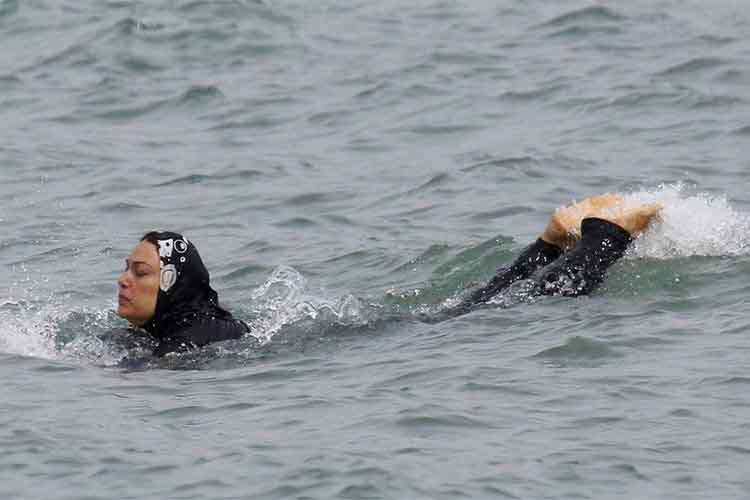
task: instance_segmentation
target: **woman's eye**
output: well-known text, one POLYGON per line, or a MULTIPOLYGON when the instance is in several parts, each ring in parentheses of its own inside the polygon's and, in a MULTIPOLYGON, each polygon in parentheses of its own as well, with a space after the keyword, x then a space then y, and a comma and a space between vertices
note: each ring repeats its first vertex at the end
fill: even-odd
POLYGON ((148 275, 150 270, 146 267, 141 265, 138 265, 134 267, 134 275, 137 277, 143 277, 148 275))

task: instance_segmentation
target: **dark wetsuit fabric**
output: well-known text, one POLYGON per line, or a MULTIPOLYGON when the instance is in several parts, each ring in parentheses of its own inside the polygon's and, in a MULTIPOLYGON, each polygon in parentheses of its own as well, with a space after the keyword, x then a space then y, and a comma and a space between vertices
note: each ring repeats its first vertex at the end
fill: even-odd
POLYGON ((595 218, 587 218, 582 221, 581 228, 582 238, 572 250, 564 255, 557 261, 544 269, 540 279, 537 283, 540 294, 551 295, 580 296, 589 293, 604 280, 606 270, 624 254, 631 240, 630 234, 619 226, 606 220, 595 218))
POLYGON ((214 342, 239 338, 251 330, 244 322, 231 318, 204 317, 196 319, 183 328, 177 328, 163 337, 159 337, 159 343, 152 353, 156 356, 160 357, 171 352, 182 352, 214 342))
POLYGON ((144 238, 156 245, 160 259, 160 284, 154 317, 142 327, 157 339, 158 343, 153 355, 162 356, 170 352, 183 351, 218 341, 239 338, 249 332, 249 328, 244 322, 234 319, 231 314, 219 305, 217 293, 211 288, 209 274, 202 261, 195 246, 180 234, 170 232, 148 233, 144 238))
POLYGON ((564 255, 559 247, 540 239, 525 249, 509 268, 504 268, 484 286, 472 292, 468 298, 450 312, 454 314, 462 314, 487 301, 517 281, 530 278, 538 269, 543 268, 540 278, 535 281, 531 294, 576 296, 590 293, 604 278, 607 269, 624 254, 631 240, 630 234, 618 225, 603 219, 595 218, 587 218, 582 221, 581 228, 582 236, 574 248, 564 255))

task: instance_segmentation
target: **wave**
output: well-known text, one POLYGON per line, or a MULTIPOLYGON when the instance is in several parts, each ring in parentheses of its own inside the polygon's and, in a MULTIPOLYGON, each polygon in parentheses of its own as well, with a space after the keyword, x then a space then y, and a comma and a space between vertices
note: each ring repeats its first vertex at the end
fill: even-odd
POLYGON ((719 58, 713 57, 697 57, 676 65, 671 66, 657 74, 660 76, 687 75, 691 75, 708 71, 727 64, 727 62, 719 58))
POLYGON ((536 354, 535 357, 549 359, 571 361, 570 360, 585 361, 597 360, 603 358, 621 357, 623 355, 611 347, 604 341, 578 336, 574 336, 561 345, 548 348, 536 354))
POLYGON ((557 16, 543 23, 541 27, 554 27, 567 26, 573 24, 579 24, 609 22, 621 22, 627 19, 625 16, 613 10, 603 6, 590 6, 570 11, 557 16))
POLYGON ((251 328, 251 334, 262 342, 269 342, 283 327, 310 321, 314 322, 317 329, 335 325, 340 326, 365 326, 372 317, 359 299, 349 294, 337 299, 328 298, 325 292, 310 290, 306 280, 298 271, 288 266, 280 266, 274 270, 267 280, 252 293, 250 300, 250 313, 253 318, 248 322, 251 328))

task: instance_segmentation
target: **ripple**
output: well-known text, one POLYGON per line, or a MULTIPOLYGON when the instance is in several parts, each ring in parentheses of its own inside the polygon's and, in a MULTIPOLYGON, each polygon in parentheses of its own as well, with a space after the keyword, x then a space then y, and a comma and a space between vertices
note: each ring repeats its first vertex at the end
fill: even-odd
POLYGON ((303 194, 297 195, 287 199, 285 204, 292 206, 305 206, 318 204, 325 203, 331 201, 329 194, 325 193, 305 193, 303 194))
POLYGON ((558 84, 544 86, 522 90, 505 91, 500 97, 510 101, 523 102, 539 100, 551 96, 568 87, 566 85, 558 84))
POLYGON ((724 385, 746 385, 750 386, 750 377, 739 376, 735 376, 730 378, 719 381, 718 383, 724 385))
POLYGON ((497 168, 517 170, 520 169, 525 168, 531 165, 535 166, 539 164, 535 158, 527 156, 520 157, 513 157, 493 158, 483 159, 473 163, 466 167, 462 168, 462 172, 471 172, 475 170, 493 170, 497 168))
POLYGON ((471 132, 483 129, 483 126, 468 124, 452 125, 420 125, 408 128, 407 130, 413 133, 423 135, 439 135, 471 132))
POLYGON ((80 247, 71 244, 52 248, 36 254, 28 255, 20 260, 12 263, 15 264, 28 264, 34 262, 51 258, 51 261, 55 261, 63 257, 75 257, 79 255, 81 251, 80 247))
POLYGON ((217 131, 237 129, 266 129, 276 127, 288 121, 288 119, 279 117, 275 118, 268 116, 257 116, 242 120, 233 120, 224 122, 209 128, 210 131, 217 131))
POLYGON ((104 204, 99 207, 103 212, 108 213, 123 213, 134 212, 147 209, 146 206, 134 203, 120 202, 116 202, 114 203, 104 204))
POLYGON ((235 280, 257 274, 267 272, 267 267, 256 264, 250 264, 241 267, 222 276, 222 279, 229 280, 235 280))
POLYGON ((734 68, 721 71, 715 76, 715 80, 721 82, 733 84, 740 84, 745 85, 750 83, 750 73, 746 71, 741 70, 734 68))
POLYGON ((15 88, 22 84, 22 80, 14 75, 0 75, 0 88, 7 89, 15 88))
POLYGON ((550 38, 583 38, 597 34, 602 34, 610 36, 614 36, 623 33, 623 30, 617 26, 570 26, 555 32, 549 35, 550 38))
MULTIPOLYGON (((173 492, 182 493, 191 492, 197 490, 208 489, 212 494, 216 494, 217 491, 228 488, 229 484, 217 479, 206 479, 182 484, 173 488, 173 492)), ((201 498, 204 495, 200 495, 201 498)))
POLYGON ((620 353, 608 346, 606 342, 600 341, 578 336, 575 336, 562 345, 543 350, 536 354, 535 357, 557 359, 592 360, 613 357, 623 357, 620 353))
POLYGON ((598 426, 602 425, 608 427, 623 421, 626 420, 622 417, 618 416, 597 416, 595 417, 589 417, 581 419, 578 419, 574 421, 576 427, 580 428, 589 429, 598 426))
POLYGON ((278 227, 282 227, 292 229, 303 229, 312 227, 318 225, 318 223, 311 219, 304 217, 293 217, 285 220, 273 223, 274 226, 278 227))
POLYGON ((206 413, 209 409, 200 405, 189 405, 185 406, 170 408, 168 409, 150 413, 146 416, 151 417, 164 417, 166 420, 206 413))
POLYGON ((699 35, 698 39, 702 41, 706 42, 715 46, 724 46, 736 42, 738 39, 734 37, 728 36, 708 34, 699 35))
POLYGON ((568 12, 553 18, 540 25, 542 27, 557 27, 581 23, 610 22, 620 22, 627 19, 626 17, 609 8, 602 6, 590 6, 568 12))
POLYGON ((305 375, 296 369, 271 368, 263 371, 250 373, 232 378, 232 383, 267 382, 286 382, 305 375))
POLYGON ((128 121, 143 117, 144 117, 161 109, 170 102, 162 99, 153 101, 153 102, 131 107, 123 107, 95 113, 91 116, 95 118, 110 121, 128 121))
MULTIPOLYGON (((694 94, 682 100, 692 109, 697 109, 708 108, 713 109, 725 107, 730 108, 742 106, 746 104, 746 100, 742 98, 732 96, 720 95, 714 95, 694 94)), ((711 132, 703 132, 707 134, 711 132)))
POLYGON ((472 391, 489 392, 498 393, 515 396, 534 396, 539 395, 539 392, 524 388, 524 383, 520 381, 514 383, 492 384, 472 382, 467 383, 463 386, 463 390, 472 391))
POLYGON ((176 8, 182 12, 190 14, 205 14, 216 18, 235 19, 254 18, 285 26, 292 25, 293 18, 282 13, 280 9, 274 8, 274 4, 268 3, 264 0, 245 0, 241 1, 225 0, 216 1, 200 0, 194 0, 180 5, 176 8))
POLYGON ((649 477, 640 472, 634 465, 627 463, 622 463, 609 466, 610 469, 616 472, 621 472, 626 474, 636 479, 641 480, 649 480, 649 477))
POLYGON ((115 27, 121 34, 131 35, 139 32, 156 32, 164 29, 165 25, 161 23, 149 22, 143 21, 133 18, 128 17, 118 22, 115 27))
POLYGON ((670 67, 656 74, 659 76, 676 76, 691 75, 708 71, 727 64, 724 60, 714 57, 699 57, 670 67))
POLYGON ((218 99, 223 99, 224 95, 218 87, 211 85, 197 85, 189 88, 183 95, 179 97, 178 102, 181 105, 199 104, 218 99))
POLYGON ((737 445, 726 445, 719 447, 719 449, 733 453, 741 455, 750 455, 750 448, 737 445))
POLYGON ((511 206, 500 209, 482 212, 478 212, 472 215, 470 219, 482 222, 485 221, 489 221, 526 213, 533 213, 537 211, 534 208, 525 206, 511 206))
POLYGON ((459 414, 438 415, 440 416, 424 415, 418 415, 398 418, 395 423, 399 426, 423 430, 430 428, 470 428, 474 429, 481 428, 491 428, 494 426, 478 419, 472 418, 459 414))
POLYGON ((207 182, 211 180, 213 176, 202 174, 189 174, 191 175, 182 176, 160 183, 153 185, 156 187, 160 187, 199 184, 207 182))
POLYGON ((432 188, 450 183, 451 179, 450 175, 446 173, 440 173, 433 176, 426 182, 409 193, 413 194, 431 189, 432 188))
POLYGON ((51 55, 44 56, 28 66, 23 68, 23 71, 37 71, 59 63, 69 62, 70 66, 92 65, 96 62, 96 58, 90 53, 86 47, 87 42, 83 43, 75 43, 59 50, 51 55))
POLYGON ((698 415, 693 411, 689 409, 683 408, 678 408, 670 411, 669 414, 671 417, 675 417, 694 418, 698 415))
POLYGON ((675 92, 669 92, 645 90, 636 90, 623 95, 618 96, 609 100, 604 107, 615 106, 627 108, 636 108, 642 106, 651 106, 657 104, 671 103, 675 101, 679 98, 679 94, 675 92))
POLYGON ((165 67, 153 61, 146 57, 132 54, 127 55, 122 55, 118 57, 118 61, 123 68, 129 72, 139 74, 163 71, 165 67))

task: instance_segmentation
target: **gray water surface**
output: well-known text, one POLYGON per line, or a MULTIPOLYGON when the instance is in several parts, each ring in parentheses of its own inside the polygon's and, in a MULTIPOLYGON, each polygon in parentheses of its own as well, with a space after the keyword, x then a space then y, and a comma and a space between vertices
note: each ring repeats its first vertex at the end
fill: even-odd
POLYGON ((747 301, 750 266, 750 12, 741 1, 540 2, 409 2, 179 1, 0 1, 0 374, 0 497, 11 499, 373 499, 414 498, 737 499, 750 497, 750 391, 747 301), (663 217, 610 272, 604 285, 590 297, 507 300, 448 321, 428 325, 417 318, 451 304, 537 237, 554 207, 603 191, 621 192, 632 204, 661 201, 663 217), (198 246, 223 304, 254 327, 254 336, 161 360, 122 364, 147 353, 113 311, 117 276, 136 239, 150 229, 180 230, 198 246))

